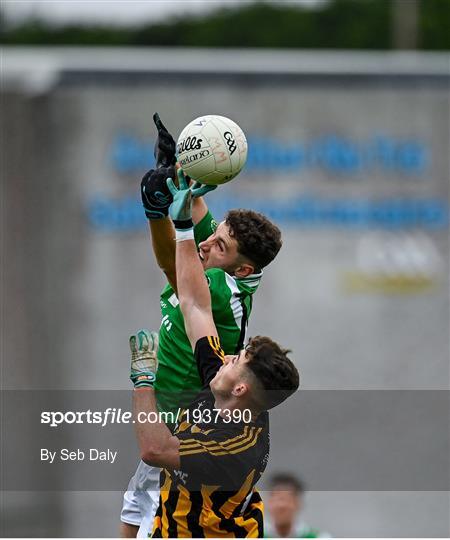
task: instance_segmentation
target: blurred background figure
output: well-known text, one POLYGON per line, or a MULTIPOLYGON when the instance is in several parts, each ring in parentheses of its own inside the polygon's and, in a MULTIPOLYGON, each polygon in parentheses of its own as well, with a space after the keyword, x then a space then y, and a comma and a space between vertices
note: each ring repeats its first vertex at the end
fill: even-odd
POLYGON ((305 501, 305 486, 302 480, 289 473, 282 472, 273 475, 269 482, 270 490, 266 499, 266 503, 267 519, 265 527, 265 537, 296 538, 330 538, 329 534, 322 532, 315 528, 310 527, 303 519, 303 513, 305 501))

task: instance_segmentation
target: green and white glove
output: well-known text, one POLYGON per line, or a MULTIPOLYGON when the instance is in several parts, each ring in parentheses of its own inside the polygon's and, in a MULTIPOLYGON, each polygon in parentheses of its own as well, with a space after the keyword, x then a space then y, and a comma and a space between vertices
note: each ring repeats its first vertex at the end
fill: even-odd
POLYGON ((199 182, 196 182, 189 188, 188 180, 185 176, 183 171, 180 167, 177 172, 179 188, 178 189, 171 178, 167 178, 167 185, 172 196, 173 200, 169 208, 169 214, 177 231, 188 231, 193 229, 192 214, 192 199, 203 196, 218 187, 215 185, 203 185, 199 182))
POLYGON ((202 184, 201 182, 196 181, 191 187, 192 195, 193 198, 196 198, 201 197, 214 190, 219 186, 217 185, 202 184))
POLYGON ((193 193, 189 186, 181 168, 179 168, 177 174, 179 187, 178 189, 171 178, 167 178, 167 185, 173 197, 173 200, 169 208, 169 214, 177 231, 188 231, 193 230, 192 211, 192 199, 193 193))
POLYGON ((129 344, 131 352, 131 365, 130 378, 133 383, 135 388, 146 387, 153 387, 156 379, 157 363, 157 355, 159 339, 157 332, 152 332, 144 329, 137 332, 137 334, 129 337, 129 344))

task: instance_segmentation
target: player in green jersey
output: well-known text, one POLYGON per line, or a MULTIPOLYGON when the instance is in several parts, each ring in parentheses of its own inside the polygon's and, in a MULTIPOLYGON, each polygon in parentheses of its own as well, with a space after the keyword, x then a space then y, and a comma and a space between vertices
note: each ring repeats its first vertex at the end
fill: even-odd
MULTIPOLYGON (((264 269, 275 257, 281 247, 281 234, 278 228, 261 214, 248 210, 233 210, 227 213, 225 220, 217 225, 201 196, 214 188, 210 186, 199 186, 194 189, 193 215, 195 238, 211 294, 213 317, 225 354, 233 354, 242 349, 249 317, 252 309, 252 296, 258 287, 264 269)), ((177 295, 175 263, 175 233, 174 226, 167 214, 172 199, 166 183, 168 177, 175 178, 175 142, 155 114, 154 118, 158 129, 158 139, 155 147, 156 169, 148 172, 144 177, 141 184, 142 200, 149 223, 153 249, 158 264, 168 279, 168 284, 162 292, 160 300, 162 319, 159 335, 158 364, 158 375, 155 386, 159 410, 173 414, 174 421, 178 409, 187 406, 200 389, 201 383, 190 343, 186 333, 177 295)), ((121 533, 123 537, 145 537, 151 529, 154 514, 159 498, 159 469, 147 465, 141 462, 125 493, 121 518, 122 522, 121 533)))
MULTIPOLYGON (((233 264, 239 257, 237 242, 230 233, 236 234, 240 227, 251 228, 253 221, 260 226, 266 226, 267 232, 261 232, 261 242, 268 241, 263 237, 273 234, 273 226, 258 214, 248 211, 233 210, 228 213, 225 221, 215 229, 215 223, 209 211, 194 228, 199 248, 199 255, 204 266, 210 289, 214 318, 225 354, 233 354, 242 348, 248 321, 252 307, 252 295, 257 290, 262 274, 262 268, 254 270, 254 266, 247 263, 238 271, 238 275, 232 270, 233 264), (229 274, 222 266, 227 258, 231 267, 229 274)), ((170 284, 165 287, 161 295, 162 324, 160 329, 158 359, 158 377, 155 388, 160 409, 166 411, 175 411, 180 407, 186 406, 200 389, 200 380, 190 344, 186 335, 183 318, 174 288, 170 284)))

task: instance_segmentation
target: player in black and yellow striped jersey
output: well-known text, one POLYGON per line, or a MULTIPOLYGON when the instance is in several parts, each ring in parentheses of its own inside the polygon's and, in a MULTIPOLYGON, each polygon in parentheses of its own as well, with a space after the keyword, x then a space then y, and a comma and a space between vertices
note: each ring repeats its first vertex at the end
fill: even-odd
MULTIPOLYGON (((197 342, 195 354, 202 379, 207 386, 198 396, 183 416, 175 434, 179 441, 180 470, 176 471, 163 470, 161 484, 161 497, 154 524, 153 537, 197 537, 212 536, 261 537, 263 532, 263 506, 259 494, 253 488, 265 468, 269 453, 268 412, 261 413, 255 420, 248 423, 231 421, 214 411, 215 398, 208 384, 217 377, 214 383, 219 384, 221 375, 215 375, 226 361, 221 353, 218 338, 204 337, 197 342), (193 416, 211 418, 210 422, 193 423, 186 421, 187 416, 192 422, 193 416)), ((233 362, 238 370, 239 361, 232 358, 229 363, 233 362)))
MULTIPOLYGON (((154 523, 153 537, 263 537, 263 504, 255 486, 265 468, 269 455, 269 427, 268 410, 283 401, 299 387, 299 376, 286 351, 269 338, 259 336, 250 340, 246 348, 235 355, 224 356, 212 317, 210 293, 195 246, 190 217, 190 202, 192 193, 180 180, 180 191, 172 185, 174 200, 169 210, 177 230, 176 264, 178 297, 185 321, 186 331, 193 348, 203 389, 185 412, 173 435, 163 423, 135 423, 142 459, 151 465, 162 467, 160 501, 154 523)), ((155 378, 155 352, 141 330, 137 339, 132 336, 132 379, 136 388, 133 399, 136 419, 157 411, 153 385, 155 378)))

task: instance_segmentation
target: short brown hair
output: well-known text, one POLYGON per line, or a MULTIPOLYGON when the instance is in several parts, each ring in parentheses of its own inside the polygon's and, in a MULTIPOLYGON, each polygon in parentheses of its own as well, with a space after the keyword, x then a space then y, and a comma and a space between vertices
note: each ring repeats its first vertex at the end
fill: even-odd
POLYGON ((269 482, 269 486, 271 490, 276 490, 274 489, 280 486, 287 486, 291 488, 295 493, 300 495, 306 492, 306 488, 304 482, 300 479, 292 474, 287 472, 280 472, 275 474, 270 478, 269 482))
POLYGON ((299 374, 297 369, 287 355, 290 351, 282 348, 270 338, 263 336, 257 336, 250 339, 246 347, 246 356, 249 360, 245 365, 252 373, 258 381, 256 392, 255 400, 262 410, 267 410, 272 408, 281 403, 297 390, 299 386, 299 374))
POLYGON ((239 254, 243 255, 256 265, 256 270, 260 270, 269 264, 277 255, 282 245, 281 232, 278 227, 263 215, 257 212, 251 210, 241 209, 235 209, 228 212, 226 216, 225 222, 228 226, 230 235, 237 240, 239 254))

